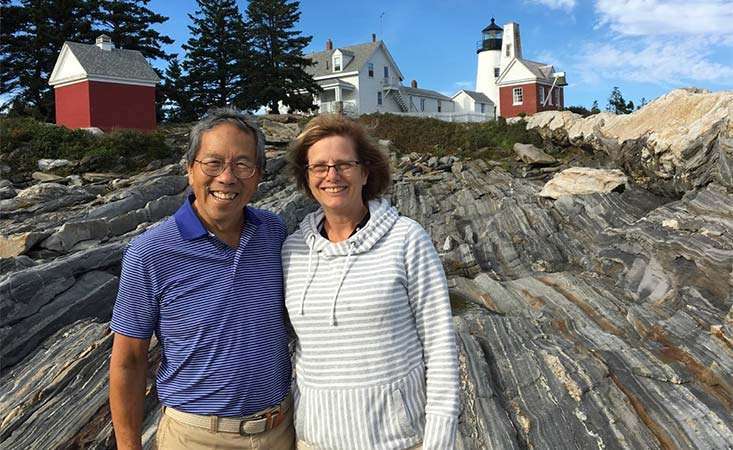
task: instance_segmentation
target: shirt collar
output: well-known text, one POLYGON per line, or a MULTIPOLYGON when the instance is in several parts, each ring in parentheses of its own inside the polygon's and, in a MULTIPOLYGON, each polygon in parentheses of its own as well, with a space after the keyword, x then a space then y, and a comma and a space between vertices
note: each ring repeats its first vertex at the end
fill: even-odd
MULTIPOLYGON (((192 205, 195 200, 195 195, 191 193, 181 207, 174 213, 175 220, 181 236, 184 240, 191 240, 208 235, 208 231, 194 210, 192 205)), ((245 206, 244 210, 245 216, 245 224, 251 224, 256 227, 261 224, 261 221, 255 212, 250 207, 245 206)))

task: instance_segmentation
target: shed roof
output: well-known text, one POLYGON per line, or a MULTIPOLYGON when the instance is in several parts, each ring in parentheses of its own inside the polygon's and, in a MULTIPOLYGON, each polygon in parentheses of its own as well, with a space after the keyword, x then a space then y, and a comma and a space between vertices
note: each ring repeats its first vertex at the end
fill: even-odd
POLYGON ((110 50, 104 50, 95 45, 66 41, 57 62, 57 66, 51 76, 49 84, 56 84, 65 80, 54 80, 58 65, 64 53, 64 46, 68 49, 81 66, 88 78, 99 78, 122 81, 126 80, 144 83, 156 83, 160 81, 158 76, 141 52, 136 50, 120 49, 114 48, 110 50))
POLYGON ((475 91, 470 91, 465 89, 458 92, 454 97, 463 92, 475 101, 475 102, 489 104, 493 104, 493 102, 483 93, 475 91))
POLYGON ((399 89, 402 94, 436 98, 442 100, 451 101, 451 98, 436 91, 425 89, 419 88, 415 88, 404 86, 400 86, 399 89))

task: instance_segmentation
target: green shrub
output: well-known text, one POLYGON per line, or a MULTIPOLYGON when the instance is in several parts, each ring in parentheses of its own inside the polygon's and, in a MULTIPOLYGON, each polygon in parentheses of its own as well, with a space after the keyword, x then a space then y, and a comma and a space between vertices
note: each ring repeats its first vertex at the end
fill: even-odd
POLYGON ((493 121, 478 123, 452 123, 430 118, 409 117, 390 114, 371 114, 361 116, 359 120, 375 138, 391 140, 398 151, 405 153, 415 152, 432 154, 437 156, 454 155, 487 159, 498 159, 511 155, 514 143, 529 143, 542 146, 542 139, 535 131, 527 131, 525 123, 508 124, 503 118, 493 121))
POLYGON ((106 170, 117 169, 134 170, 141 169, 151 160, 176 157, 178 153, 166 143, 163 134, 159 132, 148 133, 132 130, 117 130, 97 136, 82 130, 73 130, 41 122, 24 116, 23 118, 0 118, 0 159, 11 166, 17 172, 28 172, 37 170, 37 161, 44 158, 59 159, 82 160, 86 157, 95 157, 93 170, 106 170))

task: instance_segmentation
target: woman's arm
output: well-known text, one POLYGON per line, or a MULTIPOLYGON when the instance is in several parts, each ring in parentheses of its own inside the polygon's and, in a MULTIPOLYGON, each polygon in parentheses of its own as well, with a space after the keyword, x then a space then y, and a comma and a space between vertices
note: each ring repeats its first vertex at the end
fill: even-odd
POLYGON ((457 421, 460 409, 458 368, 456 340, 446 279, 441 262, 429 236, 416 222, 407 234, 404 257, 408 283, 408 295, 415 318, 418 335, 422 343, 427 382, 426 426, 423 444, 423 450, 451 449, 454 447, 457 421))

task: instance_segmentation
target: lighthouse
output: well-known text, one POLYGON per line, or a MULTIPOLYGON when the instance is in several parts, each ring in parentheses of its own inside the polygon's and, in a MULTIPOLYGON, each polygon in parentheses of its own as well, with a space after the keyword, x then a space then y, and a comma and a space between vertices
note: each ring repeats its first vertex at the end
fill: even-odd
POLYGON ((477 49, 477 57, 478 61, 477 68, 476 85, 475 90, 484 94, 497 106, 497 115, 501 115, 501 108, 499 100, 499 87, 497 83, 500 76, 511 60, 515 58, 521 58, 521 43, 518 23, 512 22, 505 24, 503 29, 497 25, 493 16, 489 25, 482 30, 481 40, 477 49))

